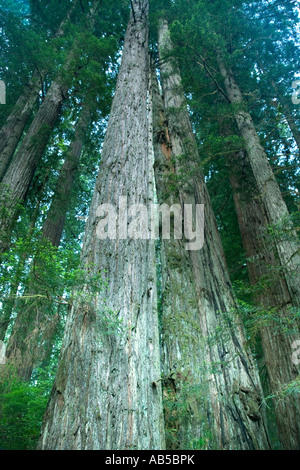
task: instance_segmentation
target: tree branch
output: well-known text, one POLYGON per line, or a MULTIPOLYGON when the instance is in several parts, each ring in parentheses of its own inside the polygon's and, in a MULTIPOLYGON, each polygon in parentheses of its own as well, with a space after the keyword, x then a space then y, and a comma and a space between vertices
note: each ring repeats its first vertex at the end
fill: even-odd
POLYGON ((82 0, 80 0, 80 4, 83 14, 85 13, 84 7, 82 3, 82 0))
POLYGON ((200 58, 200 61, 196 59, 196 63, 203 68, 213 81, 218 90, 225 98, 230 104, 231 102, 229 98, 216 79, 212 73, 209 69, 212 69, 216 74, 216 71, 211 67, 207 64, 207 60, 192 46, 188 46, 194 53, 196 56, 200 58))

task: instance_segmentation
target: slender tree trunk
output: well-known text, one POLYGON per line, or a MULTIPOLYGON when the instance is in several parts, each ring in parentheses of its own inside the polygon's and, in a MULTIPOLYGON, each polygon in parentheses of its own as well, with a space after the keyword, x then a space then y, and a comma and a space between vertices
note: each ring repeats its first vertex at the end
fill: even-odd
MULTIPOLYGON (((47 353, 51 348, 53 338, 50 333, 54 333, 55 329, 53 321, 49 316, 47 305, 43 299, 37 300, 36 295, 40 293, 40 288, 28 282, 25 291, 24 296, 30 298, 26 303, 20 299, 18 303, 18 315, 15 321, 8 344, 7 351, 7 356, 17 367, 18 375, 25 380, 29 381, 34 367, 42 361, 47 353)), ((54 247, 58 247, 60 242, 68 209, 70 204, 75 173, 77 168, 82 150, 84 137, 89 121, 89 111, 87 107, 83 107, 81 114, 77 123, 73 142, 71 144, 58 180, 55 193, 46 219, 42 229, 42 236, 54 247)), ((34 279, 39 277, 40 263, 38 259, 35 264, 35 272, 34 279)))
POLYGON ((153 171, 149 154, 147 111, 148 69, 148 0, 133 0, 131 15, 125 39, 123 57, 102 153, 99 176, 97 181, 86 227, 82 259, 88 275, 100 274, 108 282, 94 292, 89 292, 89 283, 82 289, 87 297, 76 305, 68 318, 58 371, 43 425, 42 434, 38 448, 43 449, 114 449, 164 449, 164 439, 160 373, 155 260, 155 249, 153 240, 118 236, 114 239, 99 239, 100 204, 111 203, 116 210, 117 226, 126 230, 127 224, 118 209, 119 197, 127 197, 128 206, 138 203, 147 204, 151 198, 151 184, 153 180, 153 171))
MULTIPOLYGON (((0 131, 0 182, 1 182, 9 165, 31 114, 38 97, 39 92, 42 87, 43 81, 46 75, 46 71, 39 72, 35 71, 31 79, 24 89, 23 93, 21 94, 14 107, 0 131)), ((69 11, 65 20, 61 24, 54 36, 55 38, 62 37, 65 31, 65 27, 68 22, 77 2, 75 0, 69 11)))
POLYGON ((280 104, 282 108, 282 112, 287 121, 294 139, 298 147, 300 152, 300 132, 294 118, 291 105, 292 103, 292 96, 289 101, 280 90, 280 86, 276 83, 274 79, 269 77, 268 73, 265 69, 260 60, 258 58, 258 65, 262 73, 266 78, 268 84, 273 90, 277 99, 280 104))
MULTIPOLYGON (((162 340, 163 393, 165 416, 166 444, 167 449, 208 448, 210 433, 207 409, 208 382, 205 380, 203 340, 200 327, 197 299, 192 268, 188 253, 185 248, 185 242, 181 239, 174 239, 174 229, 170 239, 161 238, 160 243, 161 278, 161 318, 162 340)), ((152 73, 150 94, 152 107, 153 142, 155 161, 155 175, 158 201, 159 205, 166 204, 170 207, 176 204, 181 208, 181 202, 178 196, 170 193, 169 189, 168 178, 174 174, 174 167, 171 160, 172 152, 170 138, 167 125, 162 98, 159 92, 156 75, 152 73)))
MULTIPOLYGON (((300 332, 296 321, 291 321, 293 304, 283 271, 285 266, 280 266, 279 261, 271 246, 264 238, 263 232, 267 225, 267 217, 258 194, 248 158, 246 152, 239 152, 230 159, 231 174, 230 181, 234 191, 234 201, 244 248, 248 261, 248 266, 250 281, 255 288, 255 302, 262 311, 260 316, 255 319, 256 327, 260 332, 261 342, 269 380, 270 389, 273 394, 286 384, 296 379, 300 372, 299 368, 292 361, 292 352, 291 344, 300 337, 300 332)), ((279 437, 284 449, 300 449, 300 400, 297 395, 288 395, 283 399, 275 400, 274 407, 279 433, 279 437)))
POLYGON ((42 232, 43 236, 49 240, 53 246, 58 247, 60 242, 70 202, 73 187, 74 179, 82 151, 85 133, 89 123, 89 109, 84 105, 82 110, 76 127, 74 139, 71 145, 60 174, 57 184, 55 195, 50 207, 47 217, 43 226, 42 232))
MULTIPOLYGON (((9 297, 3 300, 1 311, 0 322, 0 340, 4 341, 6 335, 7 329, 9 326, 14 305, 15 305, 18 290, 24 269, 25 263, 27 259, 28 255, 26 248, 31 241, 31 240, 39 213, 40 209, 41 199, 39 199, 37 203, 31 218, 30 225, 26 237, 24 244, 25 250, 21 253, 16 272, 15 277, 11 280, 9 297)), ((48 178, 48 172, 47 172, 44 179, 43 188, 46 183, 48 178)), ((41 193, 42 196, 42 190, 41 193)))
POLYGON ((281 104, 283 114, 285 117, 287 121, 291 131, 293 137, 298 147, 300 153, 300 132, 294 118, 291 105, 292 104, 292 100, 290 97, 290 101, 281 93, 278 86, 275 81, 271 78, 270 83, 280 104, 281 104))
MULTIPOLYGON (((227 94, 232 104, 236 105, 235 119, 240 133, 244 140, 249 161, 257 191, 255 198, 259 198, 260 210, 252 207, 251 218, 255 213, 258 219, 251 223, 252 228, 257 235, 257 224, 263 223, 263 228, 278 227, 279 233, 270 243, 272 250, 265 250, 264 255, 268 252, 266 260, 273 267, 277 266, 280 279, 276 279, 275 291, 271 288, 270 299, 265 299, 267 306, 282 306, 281 315, 281 321, 287 322, 294 316, 291 312, 291 308, 298 309, 300 305, 300 283, 299 270, 300 264, 299 243, 297 237, 289 220, 289 214, 266 154, 260 142, 250 114, 242 108, 243 102, 241 93, 233 75, 219 56, 219 63, 220 71, 223 76, 227 94), (283 230, 279 227, 283 223, 283 230)), ((276 333, 271 328, 262 330, 262 342, 272 390, 278 390, 279 386, 293 380, 298 370, 292 362, 292 345, 295 335, 287 336, 276 333), (278 353, 281 358, 278 364, 278 353)), ((299 426, 293 420, 293 412, 299 414, 299 405, 296 399, 293 407, 288 397, 285 402, 280 402, 276 409, 276 414, 281 441, 284 448, 289 449, 299 448, 299 426)), ((299 320, 293 318, 293 327, 296 337, 299 330, 299 320)), ((254 241, 255 236, 251 243, 256 245, 257 253, 262 253, 258 245, 260 241, 254 241)), ((259 275, 258 268, 253 268, 255 278, 259 275)), ((245 230, 241 221, 241 233, 245 230)), ((245 248, 249 242, 244 240, 245 248)))
MULTIPOLYGON (((58 119, 63 101, 67 98, 67 93, 77 67, 80 53, 77 40, 76 39, 68 55, 65 63, 56 80, 53 81, 47 92, 45 99, 34 118, 27 133, 13 159, 1 183, 0 206, 0 228, 1 232, 0 247, 0 254, 8 248, 12 229, 21 204, 22 204, 27 194, 37 166, 41 159, 52 131, 58 119)), ((93 30, 100 4, 98 0, 94 1, 85 19, 86 23, 86 27, 89 31, 93 30)))
POLYGON ((289 235, 282 236, 276 243, 276 254, 280 261, 280 265, 284 267, 284 274, 290 297, 294 306, 300 306, 300 285, 299 272, 300 260, 299 245, 296 234, 289 220, 289 214, 266 154, 261 144, 250 114, 244 110, 241 92, 231 72, 226 66, 220 55, 218 55, 218 59, 220 71, 223 77, 227 94, 232 104, 236 106, 235 119, 240 133, 244 140, 252 171, 260 199, 266 215, 268 225, 275 227, 279 224, 285 224, 285 229, 289 235))
POLYGON ((26 86, 22 94, 17 101, 12 111, 8 117, 0 132, 0 180, 1 182, 9 165, 16 148, 23 133, 25 127, 32 112, 34 105, 37 100, 39 92, 41 88, 41 78, 37 72, 26 86))
POLYGON ((5 251, 9 245, 11 231, 21 203, 23 202, 26 196, 35 172, 37 166, 42 156, 53 128, 58 118, 63 100, 65 99, 69 86, 58 81, 53 81, 48 91, 45 99, 38 111, 21 145, 7 171, 1 183, 1 208, 0 223, 1 231, 0 252, 5 251))
POLYGON ((161 76, 165 108, 172 147, 172 153, 176 160, 176 173, 184 183, 179 187, 181 204, 191 204, 195 208, 196 204, 205 204, 204 244, 202 249, 189 251, 193 271, 197 297, 200 328, 206 342, 204 360, 209 386, 209 414, 211 421, 211 428, 214 439, 213 444, 220 449, 268 449, 269 445, 262 402, 262 391, 257 369, 250 352, 247 347, 244 333, 233 296, 220 239, 203 176, 192 162, 199 161, 196 142, 194 138, 178 71, 171 60, 167 59, 172 49, 167 22, 161 21, 159 31, 159 43, 161 62, 161 76))

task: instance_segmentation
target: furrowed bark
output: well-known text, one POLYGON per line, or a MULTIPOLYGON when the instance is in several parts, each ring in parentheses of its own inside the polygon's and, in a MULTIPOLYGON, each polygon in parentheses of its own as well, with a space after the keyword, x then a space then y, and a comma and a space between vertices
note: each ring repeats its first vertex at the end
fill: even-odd
POLYGON ((168 60, 168 55, 173 52, 166 21, 161 21, 159 29, 159 44, 161 63, 161 76, 165 108, 172 147, 172 153, 176 160, 176 172, 184 183, 179 187, 181 204, 190 204, 195 208, 196 204, 204 204, 205 209, 204 236, 204 244, 202 249, 189 251, 195 282, 201 331, 205 340, 205 357, 206 375, 209 385, 209 412, 212 434, 211 445, 220 449, 269 449, 269 444, 262 401, 262 390, 256 365, 246 344, 244 332, 233 296, 220 239, 203 176, 193 163, 199 160, 196 143, 194 138, 178 71, 173 60, 168 60))
POLYGON ((87 274, 94 275, 99 274, 108 281, 89 297, 88 284, 82 289, 86 297, 73 308, 68 320, 57 375, 44 422, 39 449, 114 449, 164 449, 164 441, 159 352, 154 240, 132 239, 127 236, 103 240, 99 238, 100 204, 111 203, 117 212, 117 226, 128 225, 118 212, 119 196, 128 197, 128 207, 137 203, 147 204, 151 199, 152 165, 149 159, 147 110, 148 70, 148 0, 134 0, 133 4, 135 16, 131 15, 125 39, 123 57, 103 148, 99 174, 86 227, 82 258, 87 274))
MULTIPOLYGON (((206 396, 208 385, 204 376, 204 352, 202 348, 203 340, 200 327, 197 299, 191 263, 185 247, 185 242, 181 239, 174 239, 173 218, 170 218, 171 230, 171 239, 160 238, 161 284, 161 306, 163 394, 165 417, 166 443, 167 449, 207 448, 210 434, 207 412, 206 396)), ((159 92, 155 70, 151 75, 151 87, 150 91, 152 110, 153 141, 155 162, 155 175, 158 205, 166 204, 170 207, 174 204, 181 206, 180 198, 170 193, 168 186, 168 177, 174 175, 174 167, 171 160, 172 154, 171 144, 164 109, 162 98, 159 92)))
MULTIPOLYGON (((291 344, 300 337, 300 332, 296 321, 291 321, 293 304, 284 274, 284 266, 281 266, 272 246, 264 236, 264 230, 267 226, 268 220, 257 191, 255 191, 255 182, 246 152, 240 152, 231 157, 230 161, 231 173, 230 180, 234 193, 234 201, 244 249, 246 255, 250 281, 255 289, 254 299, 256 304, 262 311, 255 320, 256 326, 260 333, 262 348, 268 375, 270 391, 275 394, 284 386, 297 378, 300 372, 299 367, 292 362, 292 351, 291 344)), ((299 437, 300 433, 300 414, 300 399, 293 394, 274 400, 274 410, 277 422, 279 437, 284 449, 298 449, 300 445, 299 437)))

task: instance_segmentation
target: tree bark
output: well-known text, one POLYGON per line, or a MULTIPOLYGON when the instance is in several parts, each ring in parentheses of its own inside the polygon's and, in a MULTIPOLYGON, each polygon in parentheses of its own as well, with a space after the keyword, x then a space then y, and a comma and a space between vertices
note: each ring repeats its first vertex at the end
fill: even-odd
POLYGON ((203 361, 209 386, 209 414, 213 438, 211 442, 219 449, 269 449, 269 444, 262 401, 263 399, 261 386, 256 365, 247 346, 244 332, 233 296, 220 239, 203 176, 195 164, 199 159, 196 142, 192 131, 179 73, 174 64, 174 60, 167 60, 172 48, 166 20, 161 21, 159 31, 159 44, 161 64, 161 76, 165 108, 172 147, 172 153, 176 160, 176 173, 184 183, 178 188, 182 204, 205 204, 204 244, 202 249, 189 251, 196 289, 200 325, 202 334, 205 339, 205 353, 203 361))
MULTIPOLYGON (((204 377, 204 367, 203 363, 204 351, 202 347, 203 341, 200 326, 196 292, 191 264, 183 239, 174 239, 174 231, 171 226, 171 239, 160 238, 161 288, 161 321, 163 385, 163 396, 165 415, 166 445, 167 449, 204 449, 208 448, 210 433, 207 411, 208 384, 204 377)), ((173 175, 175 169, 171 160, 172 148, 162 98, 159 91, 155 71, 151 75, 151 85, 150 92, 152 112, 153 141, 155 164, 155 175, 158 205, 166 204, 170 207, 176 204, 181 205, 180 197, 169 192, 168 178, 173 175)))
POLYGON ((148 71, 148 0, 134 1, 124 45, 123 57, 103 148, 99 174, 86 227, 82 256, 83 264, 90 275, 100 274, 108 283, 89 295, 89 284, 82 288, 86 297, 74 307, 68 318, 58 371, 46 414, 38 449, 92 449, 164 449, 163 420, 160 373, 154 240, 132 239, 128 237, 103 240, 99 238, 99 205, 110 202, 117 210, 117 227, 127 225, 118 210, 119 196, 128 197, 128 206, 138 203, 147 204, 151 196, 151 184, 153 180, 153 167, 149 159, 147 109, 148 71))
MULTIPOLYGON (((299 246, 296 234, 288 219, 289 214, 266 154, 261 144, 250 114, 245 110, 241 92, 232 73, 219 54, 218 59, 220 71, 223 77, 226 90, 229 99, 236 108, 235 118, 239 131, 245 142, 246 151, 241 161, 241 153, 235 158, 234 165, 238 170, 237 174, 231 176, 231 184, 235 191, 234 199, 245 252, 253 261, 248 263, 250 281, 254 284, 263 280, 268 281, 263 292, 259 292, 256 297, 257 304, 270 311, 275 310, 278 319, 281 323, 280 328, 275 328, 274 322, 270 321, 267 327, 262 326, 260 331, 262 346, 270 384, 272 392, 279 390, 283 385, 295 379, 300 370, 292 361, 292 342, 299 337, 299 321, 295 319, 291 321, 293 317, 293 308, 299 308, 300 302, 300 286, 299 269, 300 265, 299 246), (275 226, 282 221, 286 223, 286 233, 281 233, 271 242, 265 237, 269 226, 275 226), (245 174, 240 181, 242 164, 247 175, 248 185, 251 189, 244 198, 240 187, 245 185, 245 174), (289 323, 289 334, 283 331, 289 323)), ((296 449, 300 447, 299 436, 299 400, 293 396, 277 402, 275 408, 280 440, 284 449, 296 449)))
MULTIPOLYGON (((68 90, 71 83, 78 64, 79 49, 77 40, 75 40, 67 57, 66 62, 55 80, 53 80, 48 90, 44 101, 35 116, 27 133, 13 159, 1 183, 0 206, 0 228, 1 232, 0 247, 0 253, 4 252, 8 248, 13 225, 20 208, 27 194, 37 166, 41 159, 52 131, 58 119, 63 102, 66 99, 68 90)), ((98 10, 100 5, 98 0, 94 1, 85 19, 86 30, 93 31, 98 10)))
MULTIPOLYGON (((248 158, 246 152, 239 152, 230 159, 231 174, 230 179, 231 185, 234 191, 234 201, 244 249, 246 254, 250 281, 255 289, 254 301, 262 313, 254 320, 256 329, 260 332, 261 342, 265 363, 268 375, 270 391, 274 394, 286 384, 296 379, 300 372, 299 367, 292 362, 292 352, 291 344, 300 337, 300 332, 296 321, 291 321, 293 304, 285 278, 283 274, 284 266, 280 266, 278 259, 271 246, 264 238, 263 232, 267 225, 267 217, 258 194, 248 158)), ((274 407, 280 440, 284 449, 298 449, 300 445, 300 413, 300 399, 294 395, 289 395, 283 398, 274 400, 274 407)))
MULTIPOLYGON (((9 296, 3 300, 1 311, 0 322, 0 340, 4 341, 8 327, 9 327, 12 313, 14 305, 15 305, 16 299, 26 260, 27 260, 28 254, 26 250, 26 246, 31 242, 32 237, 40 209, 41 199, 39 199, 33 212, 31 219, 29 228, 24 241, 25 250, 20 254, 20 258, 17 267, 15 276, 11 279, 9 296)), ((42 186, 44 187, 48 178, 48 173, 46 173, 42 186)), ((43 189, 42 187, 41 193, 42 194, 43 189)))
POLYGON ((2 180, 8 167, 30 116, 35 103, 37 100, 39 92, 41 88, 41 79, 38 73, 35 73, 33 77, 25 88, 22 94, 17 101, 12 111, 8 117, 0 132, 0 182, 2 180))

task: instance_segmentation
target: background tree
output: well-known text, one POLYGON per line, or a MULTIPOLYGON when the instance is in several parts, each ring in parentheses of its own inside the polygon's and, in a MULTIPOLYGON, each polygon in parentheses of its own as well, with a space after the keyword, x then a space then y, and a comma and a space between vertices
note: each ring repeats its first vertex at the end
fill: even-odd
MULTIPOLYGON (((190 85, 192 92, 201 94, 201 126, 205 127, 204 121, 205 117, 216 122, 209 125, 209 136, 205 138, 208 142, 201 152, 204 156, 206 148, 212 155, 212 145, 218 148, 218 140, 226 146, 226 159, 232 185, 235 193, 234 199, 245 252, 247 257, 251 281, 259 288, 258 279, 261 284, 261 295, 253 293, 256 303, 262 307, 261 325, 268 324, 262 332, 262 343, 272 391, 280 388, 280 384, 292 382, 297 378, 298 372, 291 360, 293 338, 297 337, 298 328, 295 323, 288 328, 287 324, 295 321, 298 316, 297 273, 299 265, 298 256, 298 242, 289 220, 289 215, 278 185, 248 110, 253 110, 253 100, 257 99, 251 77, 255 63, 250 61, 254 26, 260 31, 260 23, 250 16, 243 5, 236 1, 235 6, 222 4, 217 12, 217 2, 208 7, 202 2, 193 2, 193 6, 187 16, 184 28, 178 23, 174 23, 174 36, 181 46, 186 45, 188 59, 194 58, 203 72, 201 86, 195 89, 190 85), (247 92, 252 91, 249 98, 246 92, 243 96, 231 71, 226 70, 223 57, 227 58, 228 63, 245 86, 247 92), (263 238, 270 230, 275 230, 276 225, 277 231, 271 249, 270 240, 267 250, 263 238), (247 60, 241 55, 247 47, 247 60), (286 226, 280 236, 279 225, 286 226), (230 123, 230 119, 236 121, 237 129, 230 123), (215 126, 215 141, 211 138, 215 126), (271 324, 276 316, 276 328, 271 324), (219 99, 215 99, 215 91, 220 95, 219 99), (281 294, 278 288, 278 283, 282 285, 281 294), (281 365, 277 364, 279 356, 282 361, 281 365), (203 83, 207 83, 207 88, 203 90, 203 83), (214 106, 214 118, 210 113, 214 106), (201 10, 202 17, 195 14, 201 10), (239 141, 239 135, 243 137, 243 141, 239 141), (217 72, 219 67, 222 75, 217 72), (196 28, 195 23, 201 26, 196 28), (220 59, 221 49, 223 55, 220 59)), ((295 397, 277 405, 276 411, 281 440, 286 448, 298 448, 298 431, 292 417, 296 411, 295 397)), ((282 21, 279 27, 269 28, 272 38, 281 36, 281 42, 285 44, 288 28, 286 20, 282 35, 282 21)), ((295 18, 291 5, 278 15, 281 20, 290 14, 295 18)), ((254 41, 261 41, 261 48, 271 39, 263 37, 262 33, 254 41)), ((228 170, 225 166, 217 165, 224 175, 228 170)), ((263 133, 263 127, 260 122, 260 135, 265 137, 263 133)), ((256 326, 259 330, 259 318, 256 317, 256 326)), ((253 115, 257 121, 257 113, 253 115)), ((205 135, 202 129, 201 136, 205 135)))
MULTIPOLYGON (((29 64, 33 67, 32 75, 15 104, 11 112, 8 116, 0 131, 0 180, 2 180, 8 167, 35 105, 38 99, 39 94, 44 95, 45 82, 47 74, 46 70, 51 70, 50 60, 54 62, 54 58, 51 54, 51 49, 57 50, 57 39, 62 37, 66 34, 69 24, 71 15, 74 11, 77 2, 73 2, 69 8, 65 17, 56 31, 49 47, 49 34, 44 34, 35 24, 36 18, 32 14, 30 25, 34 32, 33 34, 30 28, 28 32, 28 25, 23 25, 24 19, 18 27, 24 29, 27 36, 26 39, 27 52, 30 58, 29 64), (31 44, 34 44, 34 54, 31 48, 31 44), (37 54, 37 43, 39 49, 37 54)), ((11 39, 8 35, 7 43, 12 43, 12 49, 14 46, 14 35, 11 39)), ((12 33, 15 34, 15 19, 12 33)), ((16 86, 8 82, 8 87, 16 86)), ((7 78, 4 69, 3 78, 7 78)), ((10 11, 6 12, 5 12, 9 18, 10 11)), ((16 40, 20 40, 19 35, 16 40)), ((19 48, 17 53, 20 54, 19 48)))
POLYGON ((194 165, 198 158, 197 149, 187 111, 179 73, 171 61, 166 58, 172 51, 167 22, 162 20, 159 29, 159 44, 161 67, 161 76, 165 107, 176 171, 178 177, 177 190, 180 196, 181 204, 191 204, 195 209, 197 204, 204 204, 205 210, 204 235, 204 244, 202 249, 189 251, 197 295, 199 318, 199 326, 206 343, 204 361, 207 366, 209 402, 209 413, 212 417, 211 430, 219 448, 268 448, 268 439, 265 428, 263 411, 259 411, 259 406, 261 393, 259 377, 251 357, 243 347, 244 341, 243 328, 235 313, 236 307, 232 293, 224 259, 223 251, 216 224, 202 173, 194 165), (245 389, 253 406, 257 402, 256 408, 250 407, 250 402, 242 398, 245 389), (240 423, 235 419, 236 413, 242 417, 240 423), (232 407, 232 395, 235 399, 232 407))

